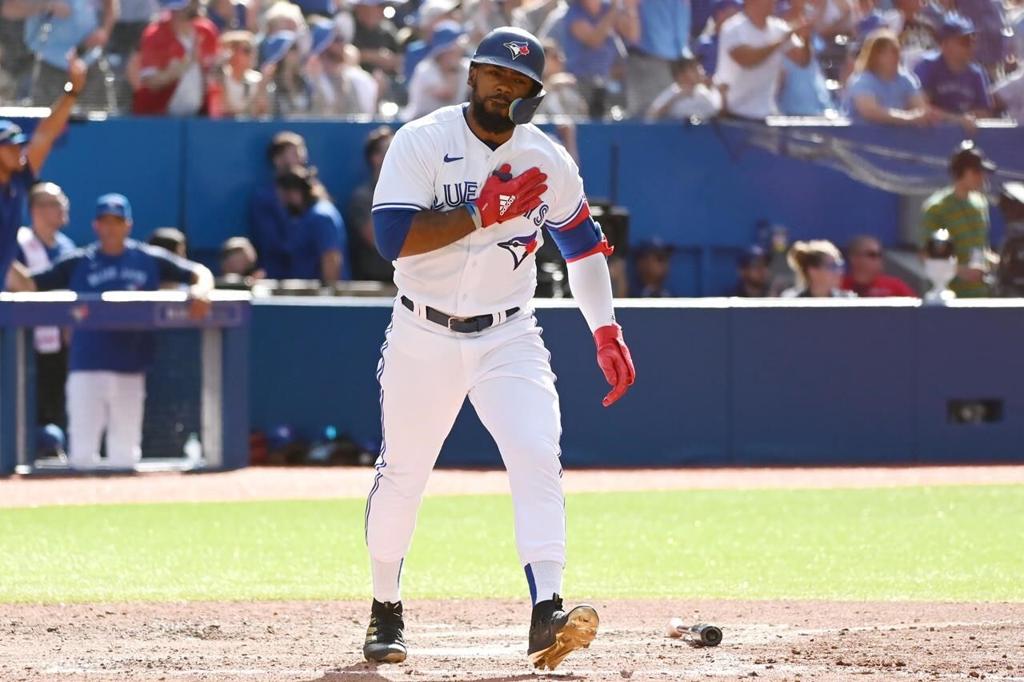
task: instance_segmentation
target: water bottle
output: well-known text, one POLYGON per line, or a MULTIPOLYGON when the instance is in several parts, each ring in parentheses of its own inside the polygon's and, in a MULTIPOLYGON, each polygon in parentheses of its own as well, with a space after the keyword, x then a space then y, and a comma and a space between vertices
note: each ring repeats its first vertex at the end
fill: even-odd
POLYGON ((183 452, 186 463, 189 469, 198 469, 206 465, 203 456, 202 445, 196 433, 192 431, 183 447, 183 452))

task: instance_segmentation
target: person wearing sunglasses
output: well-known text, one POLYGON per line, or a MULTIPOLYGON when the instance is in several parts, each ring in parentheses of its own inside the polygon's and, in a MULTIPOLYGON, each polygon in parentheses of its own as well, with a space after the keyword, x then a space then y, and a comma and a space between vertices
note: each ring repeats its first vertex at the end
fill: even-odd
POLYGON ((914 290, 902 280, 897 277, 885 274, 883 270, 883 252, 881 244, 875 237, 862 235, 853 238, 847 246, 846 251, 849 261, 848 271, 843 278, 841 288, 846 291, 852 291, 860 297, 916 297, 914 290))
POLYGON ((787 256, 787 260, 796 277, 796 287, 783 293, 783 297, 820 297, 824 298, 833 297, 840 298, 857 296, 853 292, 841 290, 840 286, 845 264, 838 248, 828 240, 812 240, 807 242, 797 241, 792 245, 787 256))

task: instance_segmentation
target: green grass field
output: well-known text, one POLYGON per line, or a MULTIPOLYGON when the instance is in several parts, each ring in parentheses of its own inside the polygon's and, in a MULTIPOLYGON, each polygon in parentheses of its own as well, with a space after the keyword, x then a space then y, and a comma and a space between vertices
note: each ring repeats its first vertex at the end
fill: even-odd
MULTIPOLYGON (((583 494, 568 497, 570 557, 564 591, 578 597, 677 597, 969 600, 1024 600, 1024 486, 993 486, 838 490, 699 491, 583 494)), ((150 600, 338 599, 367 597, 369 577, 362 528, 362 500, 84 506, 0 510, 0 602, 58 602, 150 600)), ((403 579, 406 597, 523 597, 526 590, 513 545, 511 502, 507 496, 427 498, 403 579)))

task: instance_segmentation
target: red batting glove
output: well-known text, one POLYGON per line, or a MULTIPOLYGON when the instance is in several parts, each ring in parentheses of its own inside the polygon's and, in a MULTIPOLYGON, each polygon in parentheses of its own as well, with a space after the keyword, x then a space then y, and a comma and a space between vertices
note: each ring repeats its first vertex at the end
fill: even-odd
POLYGON ((594 337, 597 348, 597 361, 607 381, 613 388, 602 401, 603 406, 608 407, 622 397, 635 380, 635 370, 629 350, 625 344, 621 327, 614 323, 598 328, 594 333, 594 337))
POLYGON ((546 181, 547 176, 534 166, 517 177, 512 177, 510 164, 504 164, 489 177, 482 187, 480 195, 474 203, 479 216, 479 227, 485 228, 523 215, 541 205, 541 197, 547 189, 546 181))

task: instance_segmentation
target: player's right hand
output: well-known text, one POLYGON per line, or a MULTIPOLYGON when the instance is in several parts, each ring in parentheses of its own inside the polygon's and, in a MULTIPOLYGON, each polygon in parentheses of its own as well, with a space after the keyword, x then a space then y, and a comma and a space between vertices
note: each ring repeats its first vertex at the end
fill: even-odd
POLYGON ((504 164, 489 177, 482 187, 480 195, 474 203, 479 211, 481 226, 485 228, 491 225, 504 222, 523 215, 538 207, 542 203, 541 197, 547 189, 546 181, 547 176, 536 167, 530 168, 517 177, 511 177, 511 164, 504 164))

